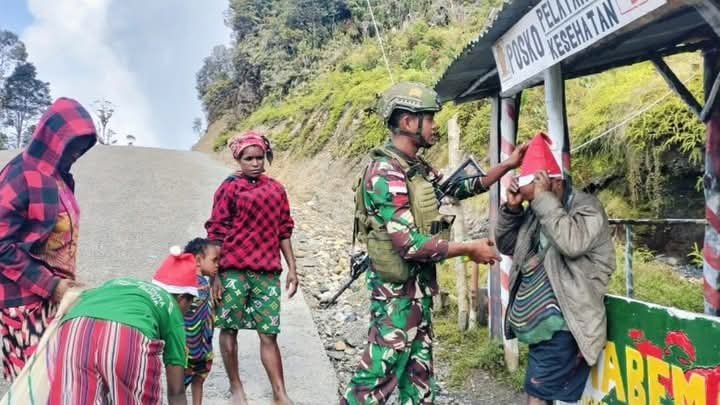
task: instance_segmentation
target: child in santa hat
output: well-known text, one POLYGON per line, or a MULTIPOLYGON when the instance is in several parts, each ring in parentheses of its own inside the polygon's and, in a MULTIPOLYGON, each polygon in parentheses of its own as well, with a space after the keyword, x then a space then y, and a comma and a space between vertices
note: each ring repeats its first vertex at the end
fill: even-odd
POLYGON ((195 238, 188 243, 184 249, 184 253, 191 254, 195 257, 197 266, 197 278, 199 286, 199 296, 195 298, 190 308, 185 314, 185 327, 188 355, 188 365, 185 372, 185 387, 192 385, 192 396, 194 405, 202 404, 204 382, 211 369, 213 361, 213 348, 212 344, 214 323, 213 303, 210 294, 210 287, 208 279, 213 279, 217 276, 220 250, 220 243, 202 238, 195 238))
POLYGON ((281 278, 282 267, 280 254, 284 256, 288 269, 285 286, 289 297, 293 297, 298 287, 295 259, 291 242, 291 237, 294 225, 286 192, 281 183, 264 174, 266 160, 271 163, 273 155, 269 140, 258 132, 248 131, 232 139, 229 147, 239 165, 240 170, 229 177, 221 184, 215 194, 211 217, 206 224, 208 239, 221 243, 220 275, 213 286, 213 297, 219 301, 216 313, 217 327, 221 329, 220 336, 221 351, 228 374, 234 404, 246 404, 246 398, 239 375, 237 347, 237 333, 239 329, 255 329, 260 337, 261 357, 273 390, 274 404, 281 405, 290 403, 285 386, 281 356, 277 340, 280 330, 281 278))
POLYGON ((174 252, 162 264, 155 274, 151 283, 128 278, 115 279, 82 293, 77 304, 63 317, 57 334, 49 349, 50 394, 49 405, 91 404, 95 403, 133 405, 162 404, 162 369, 164 363, 167 380, 168 404, 173 405, 187 404, 183 381, 187 362, 185 330, 183 316, 198 293, 197 268, 196 258, 193 254, 174 252))
POLYGON ((610 277, 615 269, 615 251, 606 214, 597 197, 573 189, 551 147, 552 143, 546 134, 540 133, 530 143, 520 168, 520 174, 508 188, 507 201, 501 208, 496 229, 496 244, 501 253, 513 256, 514 264, 510 277, 510 295, 506 317, 506 337, 515 337, 529 345, 529 357, 524 389, 528 396, 528 404, 550 404, 554 401, 576 402, 581 398, 591 366, 595 364, 606 342, 606 317, 604 299, 610 277))

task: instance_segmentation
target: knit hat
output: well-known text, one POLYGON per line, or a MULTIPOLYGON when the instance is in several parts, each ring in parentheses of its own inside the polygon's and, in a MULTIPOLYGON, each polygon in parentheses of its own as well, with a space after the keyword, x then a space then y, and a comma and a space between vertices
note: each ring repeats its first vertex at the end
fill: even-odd
POLYGON ((243 151, 250 146, 255 146, 260 148, 266 156, 269 163, 272 163, 273 157, 273 153, 271 145, 268 139, 262 133, 250 130, 251 131, 246 131, 239 135, 232 138, 228 145, 235 160, 240 159, 243 151))
POLYGON ((518 177, 518 182, 520 187, 527 185, 533 182, 535 174, 543 170, 547 172, 550 178, 563 178, 563 173, 558 162, 551 149, 552 141, 545 133, 540 132, 531 140, 529 144, 520 167, 520 174, 518 177))
POLYGON ((182 250, 177 246, 173 246, 170 250, 170 254, 158 269, 152 279, 152 283, 164 289, 171 294, 190 294, 194 296, 198 296, 198 289, 200 286, 197 280, 197 266, 195 256, 189 253, 182 253, 182 250))

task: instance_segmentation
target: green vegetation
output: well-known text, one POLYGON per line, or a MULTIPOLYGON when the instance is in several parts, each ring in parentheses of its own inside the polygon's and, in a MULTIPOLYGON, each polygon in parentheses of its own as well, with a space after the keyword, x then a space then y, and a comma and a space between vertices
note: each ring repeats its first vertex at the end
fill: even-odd
MULTIPOLYGON (((282 0, 277 7, 269 7, 266 0, 231 0, 227 22, 236 36, 231 48, 217 47, 198 74, 198 90, 211 122, 223 113, 230 116, 228 129, 215 139, 216 150, 224 149, 228 137, 240 130, 260 127, 269 131, 278 151, 291 151, 295 157, 311 157, 326 148, 338 158, 360 156, 387 139, 387 132, 372 112, 378 94, 391 84, 364 2, 333 0, 282 0)), ((607 131, 605 136, 584 146, 573 155, 573 179, 577 187, 598 187, 612 217, 663 217, 678 206, 670 187, 681 179, 701 177, 705 129, 678 97, 669 94, 666 85, 650 64, 645 63, 567 82, 568 115, 572 146, 582 145, 607 131), (634 118, 625 120, 650 104, 652 108, 634 118)), ((501 3, 496 0, 460 1, 450 11, 435 1, 410 2, 397 0, 374 5, 377 19, 383 33, 386 50, 394 78, 433 84, 467 43, 481 32, 491 9, 501 3)), ((448 119, 457 114, 462 133, 462 149, 482 159, 487 156, 490 108, 487 100, 459 105, 448 104, 436 118, 444 136, 448 119)), ((523 92, 519 133, 520 140, 526 140, 546 126, 543 88, 536 88, 523 92)), ((696 55, 681 55, 669 59, 669 63, 699 98, 701 91, 700 58, 696 55)), ((687 217, 701 217, 703 207, 693 200, 689 203, 687 217)), ((440 144, 428 157, 440 164, 446 155, 440 144)))
MULTIPOLYGON (((668 94, 667 86, 649 64, 641 64, 571 81, 567 84, 568 114, 572 145, 579 146, 607 131, 607 135, 585 146, 573 155, 573 179, 577 187, 595 186, 602 190, 601 197, 608 205, 609 215, 620 217, 661 217, 678 204, 669 191, 670 184, 688 177, 697 179, 701 176, 705 129, 678 97, 668 94), (652 109, 621 125, 623 120, 648 105, 652 105, 652 109)), ((354 42, 339 33, 323 50, 334 55, 318 72, 287 88, 287 92, 269 92, 255 108, 230 120, 230 128, 215 140, 216 149, 223 149, 230 135, 240 130, 260 127, 268 130, 278 150, 293 152, 294 156, 311 157, 326 148, 338 158, 360 156, 387 139, 387 132, 372 112, 378 94, 391 84, 375 37, 354 42)), ((431 25, 419 18, 405 28, 386 35, 386 47, 395 80, 413 80, 430 84, 436 81, 465 43, 478 34, 493 3, 487 1, 474 5, 461 24, 431 25)), ((487 100, 460 105, 447 104, 437 118, 442 134, 446 135, 446 122, 457 113, 462 133, 462 148, 483 160, 487 155, 490 108, 487 100)), ((519 134, 520 140, 525 140, 546 127, 543 88, 534 88, 523 93, 519 134)), ((672 57, 669 62, 696 95, 701 93, 698 55, 672 57)), ((208 95, 219 94, 233 81, 223 77, 219 83, 208 85, 208 95)), ((428 156, 438 164, 445 156, 444 148, 440 145, 428 156)), ((700 204, 690 204, 688 217, 700 217, 703 213, 700 204)))
POLYGON ((527 349, 523 348, 521 354, 521 367, 513 373, 507 371, 504 364, 504 354, 502 345, 492 341, 486 328, 479 328, 465 332, 460 332, 452 315, 446 316, 440 315, 434 323, 434 331, 439 344, 436 353, 438 360, 450 365, 449 386, 456 389, 461 388, 472 374, 473 370, 480 369, 488 371, 494 378, 518 391, 522 390, 522 385, 526 367, 527 349))
MULTIPOLYGON (((280 150, 300 151, 304 156, 312 156, 323 148, 334 134, 352 133, 348 142, 333 152, 342 156, 356 156, 366 152, 384 141, 387 137, 387 131, 371 111, 377 99, 377 95, 390 85, 390 79, 383 63, 379 46, 374 38, 370 38, 358 45, 335 65, 334 69, 319 74, 317 78, 293 89, 286 97, 276 96, 267 97, 263 104, 248 117, 235 120, 231 126, 235 131, 260 126, 272 129, 273 139, 280 150), (342 115, 347 114, 354 119, 339 122, 342 115)), ((473 12, 463 27, 445 26, 430 26, 420 20, 405 31, 394 34, 385 39, 394 77, 398 81, 410 80, 431 84, 451 61, 462 45, 475 35, 488 13, 490 7, 486 4, 473 12)), ((438 121, 444 134, 447 121, 456 109, 446 109, 439 117, 438 121)), ((223 148, 228 140, 224 137, 218 137, 215 142, 216 148, 223 148)))
MULTIPOLYGON (((634 298, 661 305, 674 307, 694 312, 702 313, 704 309, 703 304, 703 286, 701 281, 691 280, 680 275, 669 266, 653 260, 653 253, 643 249, 637 249, 633 255, 634 298)), ((624 247, 617 247, 617 269, 611 280, 610 287, 610 294, 625 296, 626 290, 625 284, 624 247)))

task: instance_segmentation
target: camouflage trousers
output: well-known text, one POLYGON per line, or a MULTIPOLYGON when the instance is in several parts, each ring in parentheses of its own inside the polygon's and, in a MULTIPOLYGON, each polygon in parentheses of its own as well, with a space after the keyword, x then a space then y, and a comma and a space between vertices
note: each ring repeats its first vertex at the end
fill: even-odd
POLYGON ((391 298, 386 301, 371 300, 371 323, 369 331, 368 346, 362 356, 359 368, 351 380, 340 405, 367 405, 384 404, 398 387, 400 404, 433 404, 436 390, 436 383, 434 379, 432 346, 433 342, 432 323, 432 297, 426 297, 421 299, 391 298))

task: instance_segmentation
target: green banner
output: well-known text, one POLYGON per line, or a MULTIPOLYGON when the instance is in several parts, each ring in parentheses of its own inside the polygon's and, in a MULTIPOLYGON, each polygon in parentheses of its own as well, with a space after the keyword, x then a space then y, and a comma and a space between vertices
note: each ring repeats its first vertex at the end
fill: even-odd
POLYGON ((696 405, 720 405, 718 397, 720 385, 720 319, 620 297, 609 296, 606 300, 608 315, 608 342, 597 365, 592 371, 580 404, 585 405, 667 405, 671 404, 696 405))

